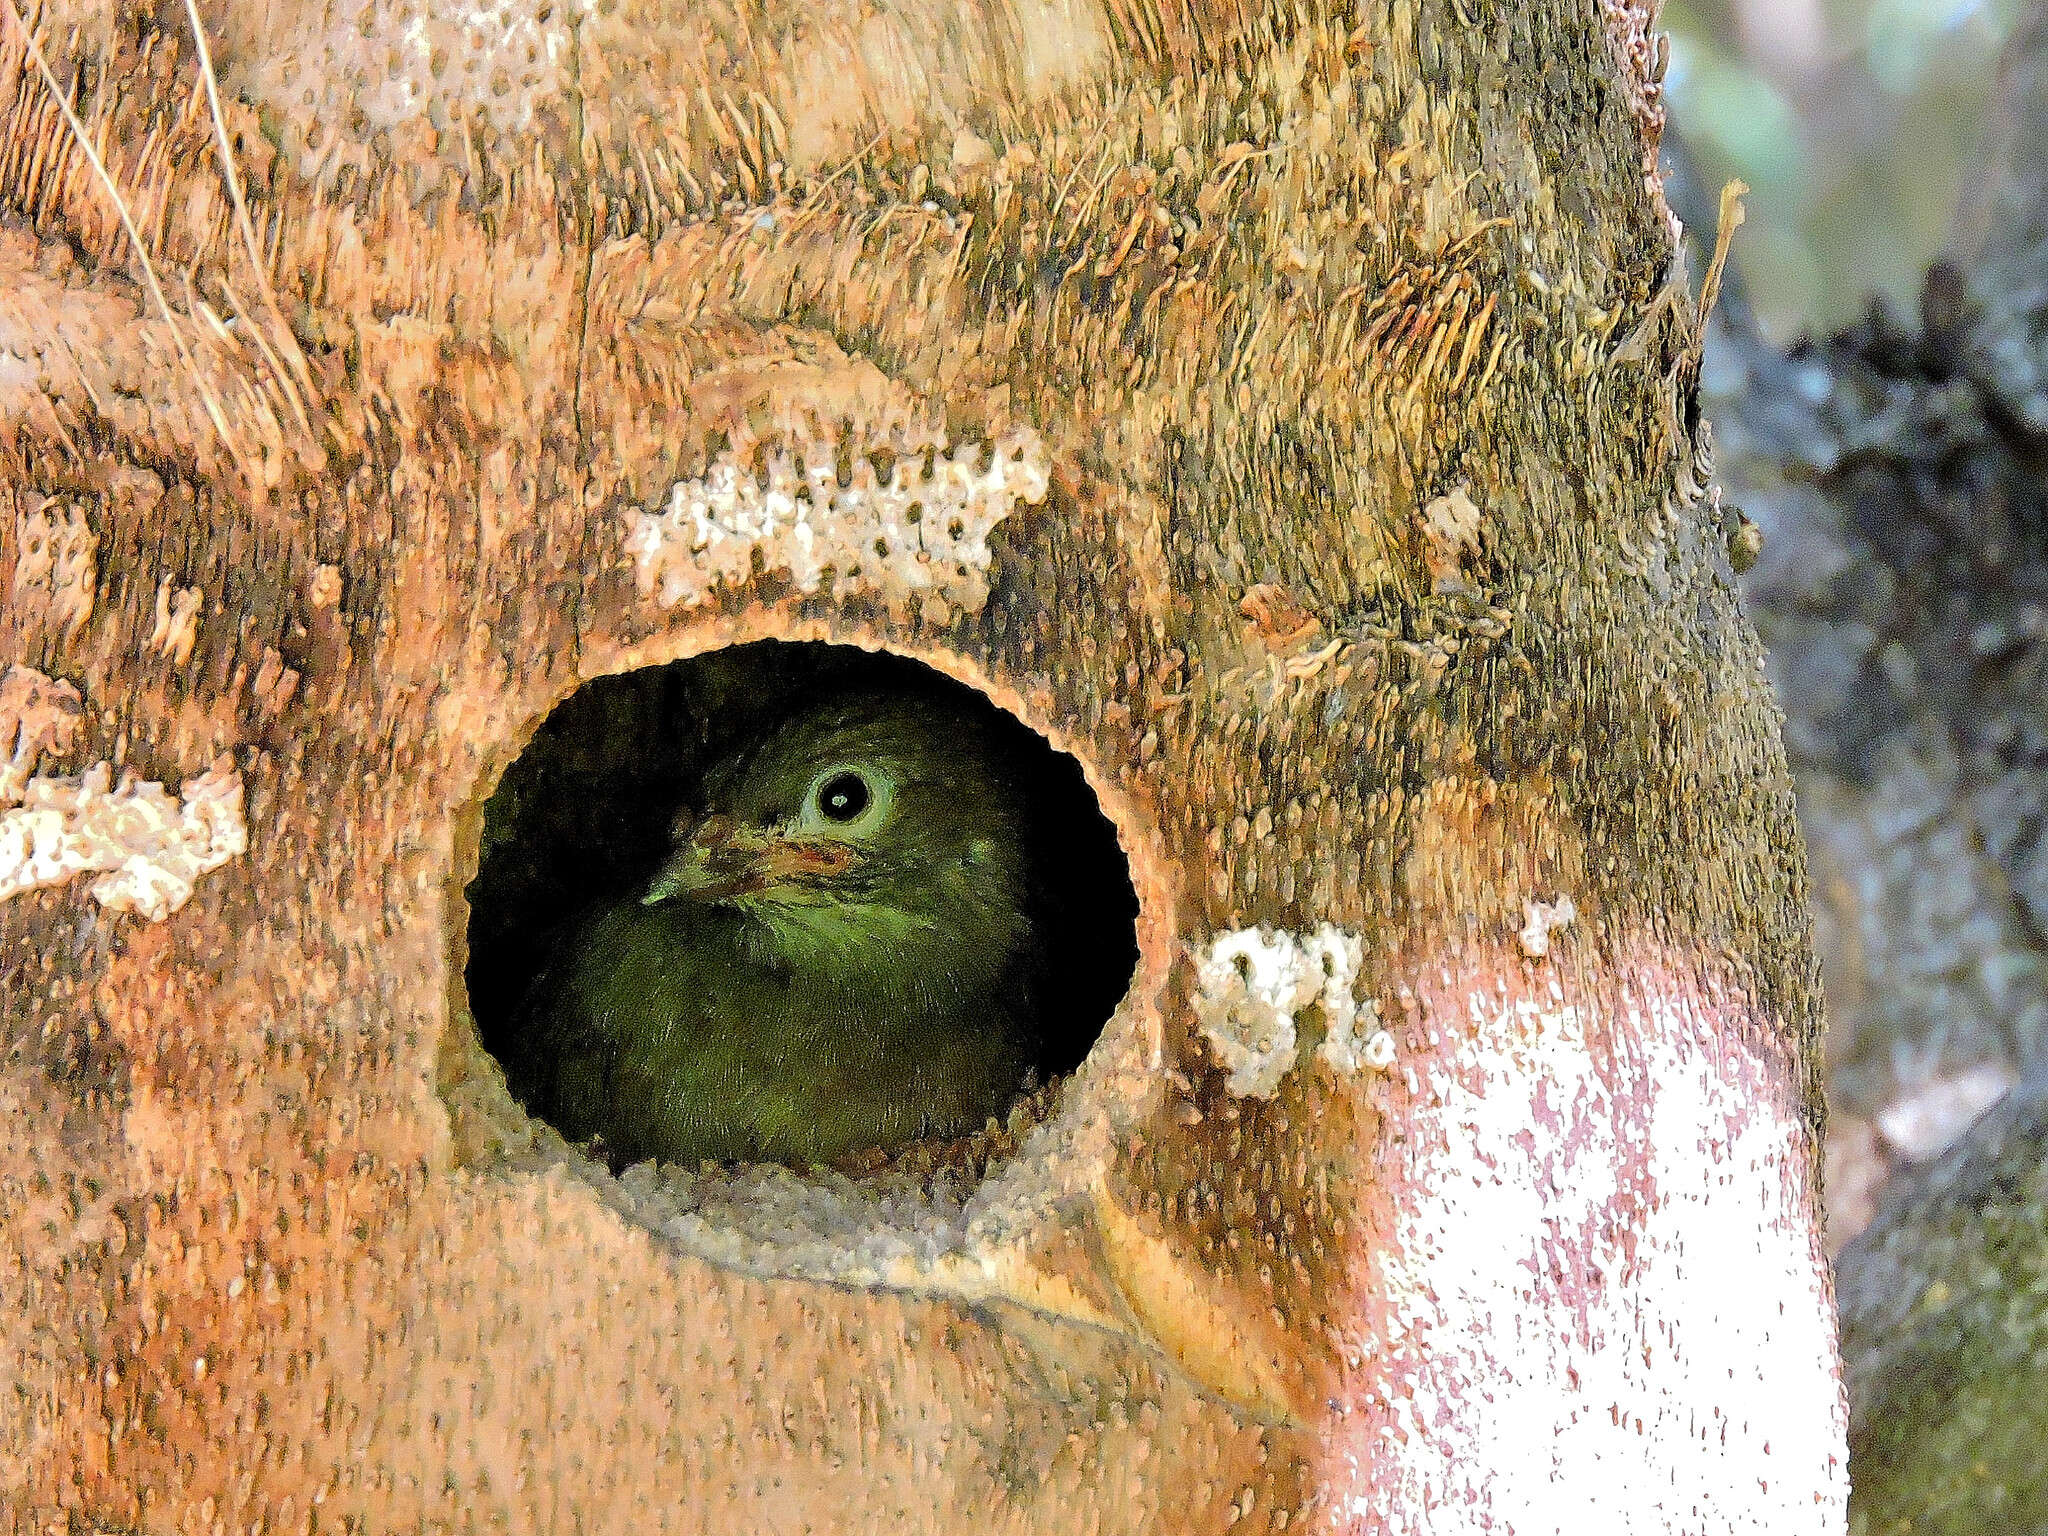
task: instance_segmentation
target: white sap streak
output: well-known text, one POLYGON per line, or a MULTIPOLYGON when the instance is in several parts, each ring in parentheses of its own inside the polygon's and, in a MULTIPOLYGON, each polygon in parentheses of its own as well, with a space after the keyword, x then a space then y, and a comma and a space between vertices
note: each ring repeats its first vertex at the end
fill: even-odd
POLYGON ((1831 1311, 1805 1201, 1804 1153, 1788 1117, 1744 1085, 1776 1081, 1776 1071, 1712 1030, 1687 1002, 1655 1002, 1625 1026, 1631 1055, 1606 1069, 1626 1079, 1618 1096, 1603 1078, 1577 1009, 1473 995, 1462 1036, 1419 1082, 1410 1175, 1426 1193, 1408 1202, 1376 1280, 1395 1308, 1384 1347, 1393 1419, 1356 1457, 1387 1501, 1356 1499, 1350 1511, 1366 1529, 1441 1533, 1839 1532, 1846 1526, 1845 1418, 1832 1367, 1831 1311))

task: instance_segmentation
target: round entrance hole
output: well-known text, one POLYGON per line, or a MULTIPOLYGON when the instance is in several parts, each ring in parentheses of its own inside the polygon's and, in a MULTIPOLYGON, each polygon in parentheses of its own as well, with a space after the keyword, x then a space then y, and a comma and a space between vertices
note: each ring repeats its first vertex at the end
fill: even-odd
POLYGON ((980 692, 907 657, 829 644, 762 641, 588 682, 547 717, 486 804, 470 907, 467 989, 479 1037, 525 1110, 619 1169, 635 1163, 761 1162, 871 1170, 907 1148, 967 1140, 1079 1064, 1122 998, 1135 968, 1137 899, 1118 839, 1077 762, 980 692))

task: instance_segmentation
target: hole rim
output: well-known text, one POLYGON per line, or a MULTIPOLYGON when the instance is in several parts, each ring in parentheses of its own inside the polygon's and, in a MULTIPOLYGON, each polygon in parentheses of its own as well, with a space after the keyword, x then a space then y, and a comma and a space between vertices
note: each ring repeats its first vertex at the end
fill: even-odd
POLYGON ((553 677, 530 679, 531 692, 490 717, 499 728, 477 751, 462 794, 450 807, 452 853, 437 915, 446 970, 431 1090, 447 1172, 514 1182, 561 1180, 574 1184, 676 1255, 756 1277, 904 1288, 973 1299, 988 1293, 988 1275, 1037 1250, 1069 1225, 1065 1212, 1091 1204, 1120 1147, 1156 1109, 1165 1092, 1164 1044, 1182 920, 1165 844, 1150 813, 1121 788, 1079 733, 1062 728, 1025 686, 963 650, 846 623, 707 615, 647 639, 588 646, 553 677), (993 1147, 958 1178, 951 1167, 896 1178, 929 1143, 913 1143, 861 1174, 747 1162, 705 1171, 642 1162, 615 1173, 514 1098, 468 1006, 469 887, 479 868, 485 804, 552 713, 589 683, 761 641, 810 642, 903 657, 973 690, 1079 766, 1086 787, 1115 836, 1137 904, 1133 927, 1138 957, 1122 994, 1073 1069, 1012 1101, 1010 1119, 1037 1099, 1007 1151, 993 1147), (741 1213, 784 1220, 807 1204, 810 1229, 779 1239, 748 1230, 741 1213))

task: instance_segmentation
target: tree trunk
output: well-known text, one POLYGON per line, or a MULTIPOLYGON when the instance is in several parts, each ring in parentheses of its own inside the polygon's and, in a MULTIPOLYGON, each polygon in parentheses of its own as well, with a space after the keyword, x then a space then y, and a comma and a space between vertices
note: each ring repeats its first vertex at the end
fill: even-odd
POLYGON ((215 112, 183 17, 48 4, 0 39, 0 462, 8 508, 6 878, 0 1206, 10 1260, 0 1495, 19 1528, 795 1531, 1839 1529, 1843 1430, 1815 1205, 1818 1001, 1790 789, 1756 639, 1741 615, 1696 399, 1700 322, 1653 179, 1658 64, 1643 7, 1406 2, 1372 12, 1222 0, 645 6, 202 10, 221 90, 215 112), (483 802, 540 717, 587 679, 765 636, 900 650, 976 685, 1082 761, 1124 841, 1141 901, 1139 973, 1087 1062, 966 1169, 912 1157, 858 1178, 766 1169, 610 1172, 517 1106, 470 1020, 462 962, 483 802))

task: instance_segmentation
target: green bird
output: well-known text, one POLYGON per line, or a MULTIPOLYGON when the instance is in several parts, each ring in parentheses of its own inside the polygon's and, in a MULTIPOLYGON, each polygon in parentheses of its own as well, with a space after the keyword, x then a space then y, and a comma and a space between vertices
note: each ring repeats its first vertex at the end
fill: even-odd
POLYGON ((551 1036, 550 1120, 573 1141, 597 1136, 615 1163, 744 1159, 802 1164, 978 1130, 1017 1096, 1039 1055, 1031 997, 1039 957, 1028 895, 1033 875, 1024 811, 1001 746, 975 722, 927 697, 859 693, 809 701, 705 774, 701 804, 676 816, 671 852, 655 877, 585 923, 539 989, 536 1025, 551 1036))

